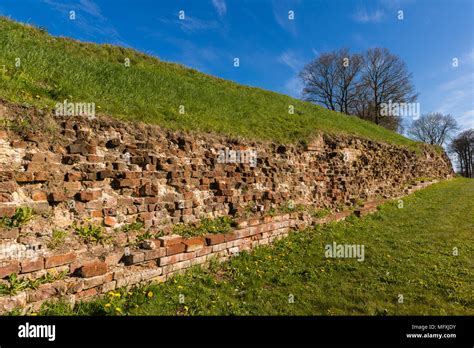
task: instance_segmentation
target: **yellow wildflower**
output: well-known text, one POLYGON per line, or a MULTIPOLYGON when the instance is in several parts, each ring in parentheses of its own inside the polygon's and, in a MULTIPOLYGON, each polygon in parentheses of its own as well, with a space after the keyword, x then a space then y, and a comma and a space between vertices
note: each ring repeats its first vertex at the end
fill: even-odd
POLYGON ((148 299, 149 298, 152 298, 153 296, 153 292, 149 291, 147 294, 148 299))

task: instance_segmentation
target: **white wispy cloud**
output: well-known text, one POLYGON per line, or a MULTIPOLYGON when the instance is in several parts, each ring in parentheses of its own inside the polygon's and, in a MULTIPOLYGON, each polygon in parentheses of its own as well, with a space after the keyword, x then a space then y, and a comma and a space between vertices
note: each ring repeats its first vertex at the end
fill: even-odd
POLYGON ((212 0, 212 3, 216 10, 219 16, 221 17, 225 16, 225 15, 227 11, 227 6, 225 0, 212 0))
POLYGON ((94 36, 99 35, 107 38, 108 42, 129 46, 129 45, 122 41, 118 32, 102 13, 100 7, 92 0, 80 0, 79 2, 71 3, 67 3, 57 0, 43 0, 43 3, 48 5, 54 10, 63 13, 65 17, 64 18, 68 20, 70 11, 76 11, 76 17, 74 21, 85 35, 94 36))
POLYGON ((288 50, 284 52, 278 57, 278 62, 279 62, 286 65, 292 69, 292 70, 297 72, 298 71, 302 68, 304 64, 304 60, 294 52, 290 50, 288 50))
POLYGON ((453 115, 463 129, 474 128, 474 99, 472 98, 474 91, 474 72, 467 74, 459 77, 440 85, 439 90, 442 96, 438 105, 436 111, 453 115))
POLYGON ((293 76, 292 78, 288 79, 285 83, 284 88, 287 94, 295 98, 301 98, 302 92, 304 85, 301 79, 297 76, 293 76))
POLYGON ((385 17, 385 13, 383 10, 379 9, 373 12, 369 12, 365 9, 360 9, 353 15, 353 19, 357 22, 362 23, 377 23, 381 21, 385 17))
POLYGON ((215 29, 219 27, 219 23, 216 21, 208 21, 189 16, 186 16, 185 19, 174 19, 172 20, 163 18, 159 19, 162 23, 168 24, 177 25, 184 31, 190 33, 200 31, 210 30, 215 29))
POLYGON ((288 11, 292 10, 292 6, 284 2, 278 1, 274 1, 273 12, 275 20, 279 25, 282 28, 296 37, 297 35, 296 24, 297 18, 297 14, 295 10, 295 19, 291 20, 290 21, 288 11))

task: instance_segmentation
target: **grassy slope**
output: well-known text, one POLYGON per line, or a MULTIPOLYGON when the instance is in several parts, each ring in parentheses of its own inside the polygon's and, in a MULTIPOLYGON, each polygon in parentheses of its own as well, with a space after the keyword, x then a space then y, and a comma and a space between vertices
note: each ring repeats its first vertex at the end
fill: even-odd
POLYGON ((221 265, 215 265, 209 270, 195 269, 168 282, 133 290, 131 294, 122 293, 121 297, 116 296, 77 306, 73 312, 60 304, 44 309, 43 314, 116 314, 118 308, 124 313, 135 315, 259 315, 358 315, 362 314, 375 315, 447 315, 474 314, 473 294, 474 212, 474 180, 456 179, 434 185, 404 199, 404 208, 398 209, 396 201, 383 205, 378 213, 362 218, 324 226, 294 234, 270 247, 262 247, 249 254, 245 253, 221 265), (324 246, 333 242, 365 245, 365 262, 359 262, 354 259, 325 259, 324 246), (184 294, 185 304, 179 304, 179 294, 184 294), (453 256, 453 247, 459 248, 459 256, 453 256), (404 303, 398 303, 398 294, 403 294, 404 303), (294 303, 290 304, 288 300, 290 294, 294 295, 294 303))
POLYGON ((53 107, 58 101, 93 102, 100 107, 100 111, 117 117, 154 123, 173 129, 209 131, 250 138, 286 142, 307 141, 316 130, 337 133, 349 133, 372 139, 416 148, 416 143, 400 135, 360 119, 339 114, 287 96, 256 88, 252 88, 209 76, 177 64, 167 63, 132 50, 114 46, 83 43, 67 39, 53 37, 33 27, 22 25, 0 17, 0 67, 5 64, 7 72, 0 72, 0 97, 16 102, 53 107), (295 105, 295 115, 288 115, 288 105, 295 105), (123 63, 126 57, 130 58, 133 66, 126 68, 123 63), (185 105, 186 115, 179 115, 179 105, 185 105), (21 66, 16 69, 14 65, 17 57, 21 59, 21 66))

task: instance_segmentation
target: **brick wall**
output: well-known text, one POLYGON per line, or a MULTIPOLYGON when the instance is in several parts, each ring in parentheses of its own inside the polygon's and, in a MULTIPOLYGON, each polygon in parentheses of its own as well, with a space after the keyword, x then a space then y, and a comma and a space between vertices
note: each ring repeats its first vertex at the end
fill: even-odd
MULTIPOLYGON (((0 216, 11 216, 17 207, 28 206, 35 210, 34 222, 18 228, 0 228, 0 279, 16 272, 37 278, 49 269, 66 270, 72 275, 57 288, 48 285, 35 301, 21 297, 18 301, 36 303, 50 296, 76 294, 80 297, 149 278, 157 278, 205 261, 211 255, 222 258, 282 236, 306 218, 299 216, 262 217, 270 209, 290 201, 308 206, 341 210, 341 206, 350 206, 359 200, 367 201, 401 195, 411 181, 420 178, 444 179, 454 175, 447 155, 438 153, 428 147, 418 153, 403 148, 350 136, 318 135, 310 145, 302 146, 255 142, 215 135, 188 134, 163 130, 155 126, 123 122, 105 117, 92 120, 81 118, 53 118, 37 110, 3 105, 0 113, 14 122, 25 113, 29 115, 30 127, 0 130, 0 216), (149 241, 148 250, 124 250, 131 237, 120 232, 114 233, 114 243, 105 246, 85 245, 71 237, 60 250, 49 250, 46 245, 54 229, 68 229, 75 220, 105 225, 110 233, 121 226, 141 220, 149 231, 169 231, 174 224, 198 222, 202 217, 231 215, 242 216, 251 201, 258 207, 254 219, 240 219, 241 225, 233 234, 175 242, 164 240, 149 241), (257 155, 257 163, 222 163, 222 151, 228 149, 242 152, 251 151, 257 155)), ((3 304, 5 309, 17 300, 11 299, 3 304)))

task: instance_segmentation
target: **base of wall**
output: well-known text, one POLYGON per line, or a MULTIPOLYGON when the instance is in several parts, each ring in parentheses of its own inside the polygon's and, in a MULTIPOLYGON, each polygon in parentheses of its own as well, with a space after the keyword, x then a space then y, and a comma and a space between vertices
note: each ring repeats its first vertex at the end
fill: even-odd
MULTIPOLYGON (((208 264, 211 259, 224 261, 244 251, 248 251, 262 245, 267 245, 285 237, 292 231, 297 231, 309 226, 343 220, 351 214, 361 217, 377 211, 377 206, 391 199, 383 199, 375 201, 367 202, 355 211, 346 210, 321 218, 315 218, 306 213, 293 213, 244 221, 240 223, 237 229, 225 234, 212 234, 202 237, 196 237, 185 239, 177 235, 167 236, 141 244, 146 249, 126 250, 118 254, 111 253, 108 260, 93 259, 81 260, 75 252, 49 255, 41 258, 13 261, 0 267, 1 277, 14 273, 20 273, 20 277, 37 279, 42 275, 52 272, 64 272, 68 275, 63 279, 41 285, 36 289, 23 291, 13 296, 0 296, 0 313, 7 313, 20 308, 23 314, 36 311, 47 301, 62 299, 73 305, 79 301, 84 301, 116 289, 153 281, 162 282, 192 266, 208 264)), ((407 187, 404 192, 406 195, 438 181, 434 180, 421 182, 407 187)), ((396 199, 401 197, 391 197, 396 199)))

